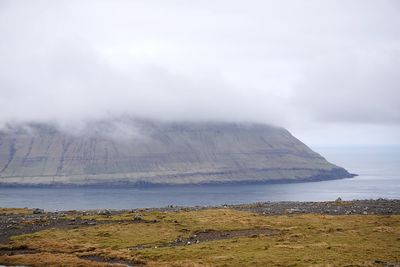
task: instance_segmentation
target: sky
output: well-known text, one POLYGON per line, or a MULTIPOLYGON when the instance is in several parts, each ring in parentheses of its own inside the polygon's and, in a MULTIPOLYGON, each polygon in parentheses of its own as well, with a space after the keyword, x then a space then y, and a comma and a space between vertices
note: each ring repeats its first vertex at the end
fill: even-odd
POLYGON ((176 0, 54 1, 0 0, 0 126, 12 121, 23 122, 57 122, 68 125, 125 115, 167 121, 220 121, 265 123, 285 127, 301 140, 310 145, 385 145, 400 144, 400 2, 385 0, 305 0, 247 1, 225 0, 180 1, 176 0))

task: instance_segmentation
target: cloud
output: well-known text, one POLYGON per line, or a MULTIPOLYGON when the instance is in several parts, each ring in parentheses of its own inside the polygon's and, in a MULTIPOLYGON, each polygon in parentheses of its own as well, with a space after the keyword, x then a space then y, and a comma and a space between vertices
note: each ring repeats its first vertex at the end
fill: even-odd
POLYGON ((0 125, 10 121, 53 121, 70 124, 127 114, 140 117, 164 120, 207 120, 252 121, 281 125, 300 132, 307 128, 329 125, 336 130, 347 129, 349 123, 358 128, 376 126, 400 129, 400 92, 399 88, 400 34, 399 5, 397 1, 261 1, 229 1, 225 0, 193 2, 177 1, 49 1, 1 1, 0 9, 0 125))
POLYGON ((336 122, 378 124, 400 124, 400 69, 395 66, 400 66, 400 49, 389 51, 375 51, 371 49, 358 48, 350 52, 343 52, 340 54, 321 59, 322 62, 318 62, 305 71, 305 77, 304 82, 300 85, 295 98, 295 104, 305 108, 313 118, 323 122, 336 122))

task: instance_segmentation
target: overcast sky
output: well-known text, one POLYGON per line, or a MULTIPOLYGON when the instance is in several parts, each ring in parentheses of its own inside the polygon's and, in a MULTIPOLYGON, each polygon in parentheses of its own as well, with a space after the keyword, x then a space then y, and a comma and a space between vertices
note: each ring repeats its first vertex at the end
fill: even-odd
POLYGON ((368 0, 316 1, 309 0, 243 1, 224 0, 178 1, 155 0, 107 1, 36 1, 0 0, 0 124, 10 121, 56 121, 72 123, 126 114, 164 120, 217 120, 262 122, 285 127, 307 144, 400 144, 400 1, 368 0))

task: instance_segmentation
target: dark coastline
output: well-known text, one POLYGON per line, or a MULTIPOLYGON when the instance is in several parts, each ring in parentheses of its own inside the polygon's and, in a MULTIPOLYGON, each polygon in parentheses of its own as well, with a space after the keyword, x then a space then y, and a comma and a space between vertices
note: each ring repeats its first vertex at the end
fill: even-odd
POLYGON ((154 183, 143 181, 134 182, 132 181, 118 181, 118 178, 111 182, 103 182, 86 184, 64 183, 52 182, 54 183, 41 183, 37 184, 25 183, 0 183, 0 187, 7 188, 78 188, 82 187, 93 188, 100 188, 109 187, 116 188, 121 187, 146 188, 169 187, 192 186, 215 186, 222 185, 220 186, 229 185, 257 185, 280 184, 306 183, 313 182, 347 179, 356 177, 359 174, 354 174, 347 172, 345 169, 339 168, 331 172, 327 172, 321 175, 304 178, 288 179, 277 179, 261 180, 257 179, 253 180, 225 181, 215 181, 196 183, 175 184, 169 183, 154 183))

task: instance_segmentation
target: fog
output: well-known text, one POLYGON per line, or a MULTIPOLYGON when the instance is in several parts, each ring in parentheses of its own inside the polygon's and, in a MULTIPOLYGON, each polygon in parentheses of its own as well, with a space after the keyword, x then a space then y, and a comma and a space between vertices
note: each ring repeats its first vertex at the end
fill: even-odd
POLYGON ((400 144, 400 4, 397 0, 389 1, 193 1, 9 1, 1 0, 0 5, 0 125, 10 122, 56 122, 63 125, 80 125, 89 121, 128 116, 167 121, 211 121, 258 122, 286 127, 300 139, 311 144, 400 144))

